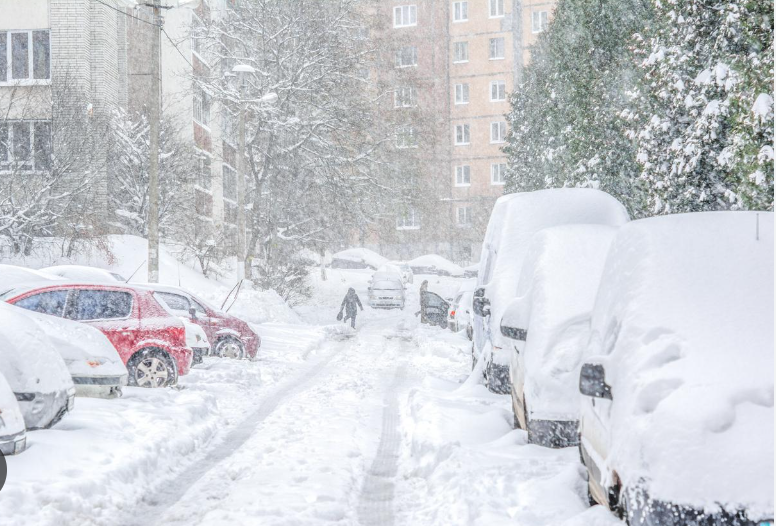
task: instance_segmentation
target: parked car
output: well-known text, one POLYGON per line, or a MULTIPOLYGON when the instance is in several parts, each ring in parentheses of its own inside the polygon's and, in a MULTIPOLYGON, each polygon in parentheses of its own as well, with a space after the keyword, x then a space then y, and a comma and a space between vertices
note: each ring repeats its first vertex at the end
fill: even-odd
POLYGON ((184 325, 179 319, 171 315, 159 303, 150 289, 120 284, 96 283, 58 282, 54 284, 38 284, 21 286, 5 293, 0 298, 10 303, 29 310, 77 321, 99 329, 111 342, 128 369, 128 385, 146 387, 161 387, 176 384, 179 376, 187 374, 191 365, 193 352, 186 344, 184 325))
POLYGON ((60 281, 64 280, 59 276, 42 271, 27 268, 13 265, 0 264, 0 294, 20 284, 33 282, 60 281))
POLYGON ((627 518, 632 525, 757 525, 771 523, 774 516, 774 414, 773 410, 774 366, 774 214, 743 212, 711 212, 657 217, 635 221, 623 227, 614 238, 604 269, 592 317, 587 359, 580 372, 581 410, 581 456, 588 471, 590 498, 627 518))
POLYGON ((545 228, 566 224, 583 223, 619 226, 628 221, 627 211, 615 198, 599 190, 580 188, 563 188, 505 195, 498 199, 491 214, 484 241, 473 302, 474 312, 472 358, 473 362, 483 359, 486 382, 490 390, 499 393, 510 393, 509 364, 512 347, 500 332, 500 324, 506 305, 516 297, 522 264, 526 256, 528 244, 535 233, 545 228))
POLYGON ((68 369, 75 387, 76 396, 108 398, 114 398, 122 395, 122 386, 127 385, 128 371, 115 348, 101 331, 85 324, 36 312, 19 309, 24 315, 33 320, 54 345, 68 369))
POLYGON ((461 267, 439 255, 433 254, 428 254, 416 258, 408 262, 414 274, 435 275, 461 277, 464 275, 464 271, 461 267))
POLYGON ((33 320, 16 307, 0 302, 0 372, 11 387, 23 416, 25 426, 28 431, 52 427, 74 406, 75 390, 70 374, 55 345, 33 320))
POLYGON ((371 308, 391 309, 395 308, 404 309, 406 299, 405 292, 405 287, 400 274, 393 272, 376 272, 371 279, 368 290, 368 302, 371 308))
POLYGON ((475 280, 467 280, 461 286, 454 298, 449 312, 448 321, 448 326, 452 331, 457 332, 465 329, 467 337, 471 340, 473 328, 471 323, 472 319, 472 305, 473 293, 475 284, 475 280))
POLYGON ((203 363, 204 357, 211 354, 211 349, 209 341, 203 328, 198 325, 195 321, 185 316, 177 316, 183 323, 185 328, 186 342, 187 346, 193 350, 192 365, 203 363))
POLYGON ((414 274, 409 264, 405 263, 398 263, 397 265, 402 275, 405 284, 413 284, 414 280, 414 274))
POLYGON ((338 252, 332 255, 330 267, 336 269, 367 269, 376 270, 389 261, 386 258, 368 249, 362 248, 353 248, 338 252))
POLYGON ((0 372, 0 416, 0 453, 5 456, 15 455, 23 452, 26 448, 26 431, 24 419, 21 409, 13 391, 5 377, 0 372))
POLYGON ((529 245, 519 281, 517 296, 505 310, 501 324, 501 333, 510 343, 510 381, 515 427, 527 430, 528 442, 550 447, 577 446, 580 396, 578 388, 579 372, 589 333, 590 318, 604 263, 616 229, 605 225, 583 225, 579 224, 547 228, 534 235, 529 245))
POLYGON ((171 312, 178 316, 189 317, 191 321, 199 325, 205 332, 213 354, 217 356, 239 359, 255 359, 261 344, 261 338, 250 327, 246 322, 221 310, 202 299, 181 288, 154 284, 143 285, 154 291, 154 296, 164 303, 171 312))
POLYGON ((117 273, 103 269, 94 267, 78 265, 60 265, 43 268, 42 271, 51 274, 59 276, 68 280, 86 282, 109 282, 107 283, 119 282, 123 283, 127 281, 124 277, 117 273))
POLYGON ((413 282, 413 274, 411 268, 405 264, 397 264, 389 263, 383 265, 377 269, 376 273, 385 274, 393 274, 399 276, 405 285, 413 282))

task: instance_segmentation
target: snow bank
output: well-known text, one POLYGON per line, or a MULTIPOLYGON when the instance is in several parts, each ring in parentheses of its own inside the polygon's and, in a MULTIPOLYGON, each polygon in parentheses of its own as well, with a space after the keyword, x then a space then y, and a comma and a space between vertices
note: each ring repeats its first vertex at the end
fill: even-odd
POLYGON ((429 254, 421 256, 409 261, 408 263, 415 273, 423 274, 430 273, 440 273, 451 276, 464 276, 464 269, 441 256, 433 254, 429 254))
POLYGON ((527 342, 512 342, 522 350, 520 366, 523 370, 525 381, 523 388, 531 418, 538 419, 572 421, 578 419, 581 397, 578 386, 583 353, 589 334, 589 322, 605 260, 616 229, 605 225, 566 225, 542 230, 534 236, 528 248, 518 287, 518 297, 507 308, 501 325, 528 330, 527 342))
POLYGON ((630 223, 621 229, 612 245, 594 311, 589 353, 600 355, 614 396, 611 405, 611 447, 607 463, 615 468, 626 486, 642 485, 651 497, 713 510, 721 506, 731 509, 745 507, 755 515, 773 517, 774 367, 774 255, 772 213, 722 212, 657 217, 630 223))

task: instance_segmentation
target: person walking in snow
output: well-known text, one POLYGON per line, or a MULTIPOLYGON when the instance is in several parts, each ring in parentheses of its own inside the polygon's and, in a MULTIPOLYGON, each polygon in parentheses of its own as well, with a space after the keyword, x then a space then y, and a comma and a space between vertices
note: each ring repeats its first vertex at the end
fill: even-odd
POLYGON ((351 327, 355 328, 357 312, 357 307, 363 311, 363 307, 358 296, 353 288, 349 288, 349 289, 342 302, 340 311, 337 319, 341 319, 343 310, 345 311, 345 316, 343 322, 347 322, 349 318, 351 321, 351 327))

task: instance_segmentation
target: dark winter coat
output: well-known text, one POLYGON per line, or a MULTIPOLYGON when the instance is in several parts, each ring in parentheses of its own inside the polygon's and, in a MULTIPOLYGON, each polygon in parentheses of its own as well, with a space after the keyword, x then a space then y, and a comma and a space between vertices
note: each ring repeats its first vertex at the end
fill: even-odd
POLYGON ((358 296, 353 288, 350 288, 345 296, 341 305, 341 311, 344 309, 349 318, 356 314, 357 308, 361 308, 363 311, 363 307, 358 296))

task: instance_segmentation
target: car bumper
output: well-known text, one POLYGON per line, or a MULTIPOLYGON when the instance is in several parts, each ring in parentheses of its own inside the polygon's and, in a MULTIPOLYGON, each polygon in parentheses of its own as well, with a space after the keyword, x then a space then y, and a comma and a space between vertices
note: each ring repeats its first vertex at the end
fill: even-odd
POLYGON ((9 456, 21 453, 26 449, 26 432, 23 430, 17 434, 4 436, 0 437, 0 452, 4 456, 9 456))
POLYGON ((764 524, 773 524, 773 520, 753 519, 748 518, 745 510, 729 511, 722 511, 711 513, 698 509, 669 502, 652 500, 646 492, 638 490, 626 490, 625 494, 628 518, 631 525, 637 526, 760 526, 764 524))
POLYGON ((71 377, 75 386, 75 395, 79 397, 105 398, 109 399, 114 398, 119 398, 122 394, 122 386, 127 385, 127 375, 119 376, 80 377, 71 377))
POLYGON ((64 391, 49 393, 15 393, 20 408, 24 418, 25 426, 28 431, 32 430, 49 428, 58 422, 69 411, 74 408, 75 387, 64 391))
POLYGON ((405 303, 404 299, 397 298, 393 299, 370 299, 369 304, 371 308, 381 308, 385 309, 398 308, 403 308, 405 303))
POLYGON ((195 365, 203 363, 204 356, 206 356, 209 352, 209 348, 203 347, 192 347, 193 354, 192 359, 192 365, 195 365))
POLYGON ((261 338, 257 335, 251 337, 246 337, 240 338, 245 348, 246 354, 249 359, 255 359, 258 353, 258 351, 261 345, 261 338))

